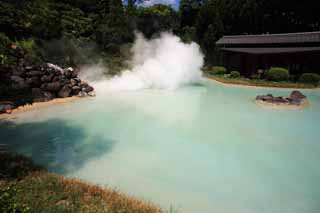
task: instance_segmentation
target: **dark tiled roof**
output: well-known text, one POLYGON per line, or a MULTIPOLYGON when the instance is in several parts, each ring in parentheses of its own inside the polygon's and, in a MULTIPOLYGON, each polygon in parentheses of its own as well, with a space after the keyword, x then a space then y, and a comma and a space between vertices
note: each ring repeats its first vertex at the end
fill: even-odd
POLYGON ((273 48, 273 47, 271 48, 221 48, 221 50, 226 51, 232 52, 236 52, 252 54, 274 54, 291 53, 312 52, 319 51, 320 53, 320 47, 279 47, 273 48))
POLYGON ((316 43, 320 42, 320 31, 315 32, 294 33, 282 34, 274 34, 252 35, 245 35, 229 36, 225 36, 216 42, 217 45, 231 45, 236 44, 234 45, 245 44, 279 44, 286 43, 284 44, 297 43, 316 43))

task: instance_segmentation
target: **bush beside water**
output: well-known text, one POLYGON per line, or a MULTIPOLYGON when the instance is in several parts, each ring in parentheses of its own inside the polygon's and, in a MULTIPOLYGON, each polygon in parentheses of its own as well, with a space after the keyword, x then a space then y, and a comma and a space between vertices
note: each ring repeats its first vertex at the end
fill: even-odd
POLYGON ((230 78, 239 78, 240 76, 240 72, 236 71, 231 71, 230 74, 230 78))
POLYGON ((302 83, 317 85, 319 84, 320 80, 320 75, 319 75, 315 73, 305 73, 301 75, 299 79, 299 82, 302 83))
POLYGON ((276 81, 287 81, 289 78, 289 73, 288 69, 277 67, 273 67, 269 69, 266 74, 267 80, 276 81))
POLYGON ((210 74, 222 75, 227 74, 227 69, 225 67, 219 66, 216 66, 212 67, 212 68, 210 72, 210 74))

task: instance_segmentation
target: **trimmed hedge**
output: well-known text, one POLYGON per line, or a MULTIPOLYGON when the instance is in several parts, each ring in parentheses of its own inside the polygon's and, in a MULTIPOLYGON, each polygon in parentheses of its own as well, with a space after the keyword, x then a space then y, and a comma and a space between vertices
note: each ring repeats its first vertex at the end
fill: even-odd
POLYGON ((277 67, 272 67, 267 71, 266 76, 267 80, 274 81, 287 81, 289 78, 289 73, 288 69, 277 67))
POLYGON ((230 74, 230 78, 239 78, 240 76, 240 72, 236 71, 231 71, 230 74))
POLYGON ((299 79, 299 82, 309 84, 318 85, 320 81, 320 75, 319 75, 315 73, 305 73, 301 75, 299 79))
POLYGON ((214 74, 219 75, 227 74, 227 69, 225 67, 219 66, 216 66, 212 67, 212 69, 210 73, 214 74))

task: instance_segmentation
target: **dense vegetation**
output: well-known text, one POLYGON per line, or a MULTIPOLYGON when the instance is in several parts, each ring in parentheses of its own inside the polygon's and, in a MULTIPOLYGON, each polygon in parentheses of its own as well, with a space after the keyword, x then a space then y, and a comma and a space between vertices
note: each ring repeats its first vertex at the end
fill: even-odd
POLYGON ((110 65, 122 66, 122 59, 128 53, 129 45, 134 40, 134 31, 138 30, 142 32, 149 38, 165 30, 170 30, 182 38, 184 42, 197 41, 206 55, 207 62, 209 62, 216 56, 215 41, 224 34, 246 34, 290 32, 319 30, 320 26, 320 7, 316 0, 310 0, 307 4, 301 1, 293 0, 286 0, 282 1, 272 0, 181 0, 178 12, 167 5, 154 5, 150 7, 140 7, 142 0, 129 0, 124 6, 122 0, 1 0, 0 5, 0 48, 1 52, 0 57, 1 64, 12 63, 4 48, 8 44, 12 42, 18 43, 29 51, 34 56, 40 56, 44 59, 69 64, 88 63, 98 55, 110 65))

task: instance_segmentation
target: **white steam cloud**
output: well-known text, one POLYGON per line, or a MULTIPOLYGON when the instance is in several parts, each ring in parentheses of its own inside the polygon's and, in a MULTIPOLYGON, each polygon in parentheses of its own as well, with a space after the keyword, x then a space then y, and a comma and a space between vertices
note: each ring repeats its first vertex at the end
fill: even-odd
POLYGON ((142 34, 138 33, 136 35, 136 40, 132 49, 133 55, 132 63, 133 67, 131 70, 126 70, 119 76, 117 76, 107 81, 104 86, 109 90, 136 90, 152 88, 161 89, 175 89, 184 85, 201 82, 201 72, 200 70, 203 64, 203 55, 200 50, 199 46, 195 43, 187 44, 183 43, 178 37, 168 33, 162 33, 160 38, 149 40, 145 39, 142 34))

